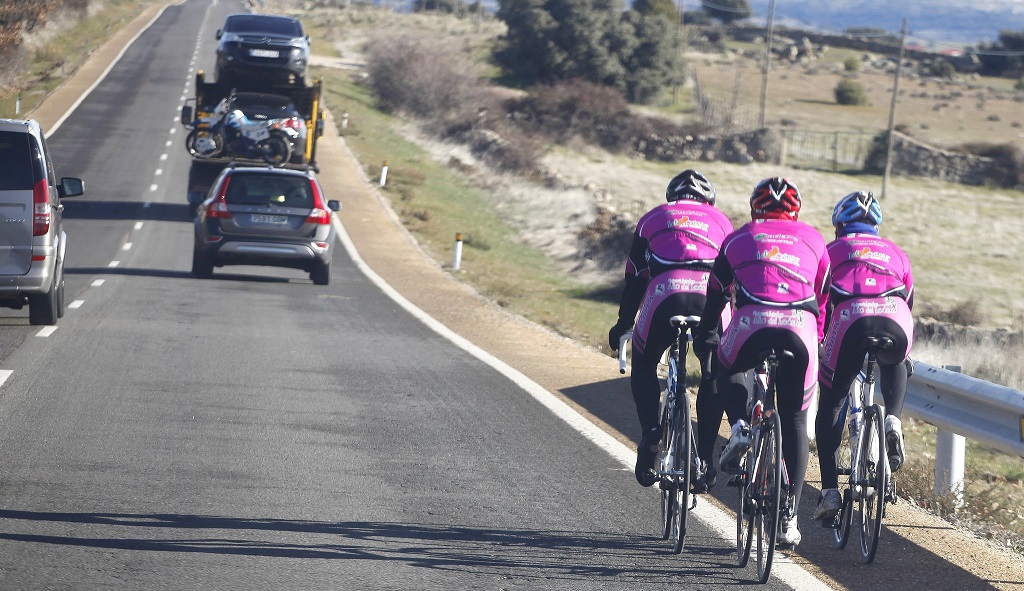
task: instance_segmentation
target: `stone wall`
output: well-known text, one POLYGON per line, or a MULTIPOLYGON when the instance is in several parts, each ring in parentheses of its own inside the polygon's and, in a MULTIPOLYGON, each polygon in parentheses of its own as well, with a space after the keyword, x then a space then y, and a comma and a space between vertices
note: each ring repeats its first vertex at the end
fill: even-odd
POLYGON ((996 160, 971 154, 946 151, 929 146, 898 132, 894 132, 892 166, 892 174, 933 178, 950 182, 975 186, 989 184, 996 180, 996 160))

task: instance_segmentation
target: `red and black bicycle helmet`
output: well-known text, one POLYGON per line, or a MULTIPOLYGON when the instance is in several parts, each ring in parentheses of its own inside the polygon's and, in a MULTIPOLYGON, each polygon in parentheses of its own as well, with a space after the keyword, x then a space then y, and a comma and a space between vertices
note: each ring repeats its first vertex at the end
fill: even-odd
POLYGON ((752 219, 776 219, 797 220, 802 202, 799 190, 790 180, 782 177, 774 177, 762 180, 755 188, 750 199, 751 215, 752 219))

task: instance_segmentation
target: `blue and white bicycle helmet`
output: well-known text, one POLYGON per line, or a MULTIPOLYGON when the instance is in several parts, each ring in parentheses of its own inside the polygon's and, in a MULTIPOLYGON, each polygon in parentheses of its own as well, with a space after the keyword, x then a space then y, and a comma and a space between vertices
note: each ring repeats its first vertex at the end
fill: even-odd
POLYGON ((858 191, 849 194, 839 200, 835 206, 832 217, 832 225, 838 229, 843 225, 855 222, 863 222, 875 226, 881 225, 882 219, 881 209, 878 201, 870 191, 858 191))

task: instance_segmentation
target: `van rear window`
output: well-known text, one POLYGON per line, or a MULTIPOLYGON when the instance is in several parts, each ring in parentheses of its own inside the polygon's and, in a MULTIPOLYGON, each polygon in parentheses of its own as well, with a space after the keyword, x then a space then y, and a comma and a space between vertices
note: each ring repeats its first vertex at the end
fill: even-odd
POLYGON ((16 132, 0 132, 0 191, 7 190, 32 190, 35 183, 36 176, 34 169, 38 164, 35 154, 34 143, 28 134, 16 132))

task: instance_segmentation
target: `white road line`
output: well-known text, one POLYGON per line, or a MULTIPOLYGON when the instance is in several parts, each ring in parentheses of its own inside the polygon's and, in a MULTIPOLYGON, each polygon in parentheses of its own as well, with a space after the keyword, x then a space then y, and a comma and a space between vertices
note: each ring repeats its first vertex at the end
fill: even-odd
MULTIPOLYGON (((177 129, 176 127, 172 127, 169 131, 170 134, 173 135, 176 133, 177 129)), ((176 121, 177 123, 177 120, 176 121)))
POLYGON ((168 155, 167 153, 163 153, 160 157, 160 161, 164 161, 168 159, 168 155))
POLYGON ((13 373, 13 370, 9 370, 3 369, 5 370, 0 370, 0 386, 2 386, 9 378, 13 373))
POLYGON ((173 142, 171 140, 167 140, 165 144, 166 147, 168 147, 172 146, 173 142))
POLYGON ((103 285, 105 281, 105 279, 95 279, 91 284, 92 287, 98 287, 103 285))
MULTIPOLYGON (((375 285, 400 306, 427 326, 443 337, 507 377, 553 413, 620 463, 624 470, 633 471, 637 453, 592 423, 563 401, 523 374, 451 330, 421 310, 394 289, 362 260, 339 220, 335 217, 334 222, 340 240, 354 263, 375 285)), ((803 591, 829 591, 829 587, 793 561, 780 553, 774 559, 772 572, 774 576, 795 589, 803 591)), ((723 511, 710 502, 698 503, 693 513, 724 540, 735 540, 736 530, 735 515, 723 511)), ((652 507, 656 504, 657 493, 650 495, 652 507)))
POLYGON ((122 246, 121 250, 126 251, 132 250, 131 249, 134 243, 128 242, 123 245, 122 246))
POLYGON ((78 309, 85 303, 84 300, 75 300, 68 304, 68 309, 78 309))
POLYGON ((45 136, 47 140, 78 107, 102 82, 139 37, 143 34, 162 16, 164 12, 170 6, 165 6, 159 10, 155 16, 135 35, 128 41, 103 72, 87 90, 85 90, 59 120, 51 126, 45 136))
POLYGON ((108 263, 108 268, 115 268, 119 266, 120 265, 120 261, 115 260, 108 263))
POLYGON ((151 192, 154 192, 158 190, 158 185, 156 184, 151 184, 150 189, 151 192))
POLYGON ((163 173, 163 169, 159 169, 159 168, 155 170, 154 175, 157 176, 161 176, 163 173))
POLYGON ((134 230, 139 230, 143 228, 144 224, 145 223, 141 221, 137 221, 134 225, 134 230))
POLYGON ((39 331, 35 336, 44 338, 49 336, 53 334, 57 330, 58 326, 46 326, 39 331))

